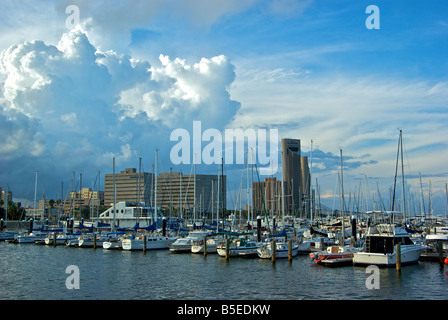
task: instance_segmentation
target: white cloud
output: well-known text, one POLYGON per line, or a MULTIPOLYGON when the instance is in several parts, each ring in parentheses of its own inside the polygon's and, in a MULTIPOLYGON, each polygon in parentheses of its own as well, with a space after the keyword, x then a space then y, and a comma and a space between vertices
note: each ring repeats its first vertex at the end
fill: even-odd
POLYGON ((14 157, 22 157, 27 155, 36 156, 42 155, 45 145, 44 137, 38 132, 37 121, 31 119, 25 115, 17 112, 9 112, 7 116, 4 112, 0 114, 0 137, 2 137, 2 141, 0 144, 0 156, 5 159, 10 159, 14 157))
MULTIPOLYGON (((385 78, 381 75, 360 76, 341 72, 337 74, 325 73, 318 74, 285 69, 256 67, 256 62, 247 65, 237 64, 235 81, 230 91, 232 98, 240 101, 242 106, 233 120, 228 126, 234 128, 266 127, 279 129, 279 138, 296 138, 302 140, 302 151, 309 151, 311 138, 314 142, 314 148, 335 154, 339 154, 339 147, 343 149, 344 155, 359 158, 367 154, 361 166, 347 170, 347 191, 353 182, 366 176, 380 180, 383 191, 387 189, 393 181, 399 128, 403 130, 407 158, 405 166, 407 173, 425 172, 437 175, 444 174, 446 170, 443 160, 447 145, 446 138, 448 134, 446 105, 448 101, 448 93, 445 82, 427 82, 416 79, 385 78)), ((318 169, 326 169, 321 173, 315 170, 322 184, 322 192, 332 193, 332 188, 338 176, 333 166, 330 170, 322 164, 318 169)))
MULTIPOLYGON (((63 34, 56 47, 37 40, 13 45, 0 53, 0 84, 3 94, 0 98, 1 114, 0 118, 2 138, 4 142, 1 146, 0 161, 11 161, 22 156, 21 167, 24 161, 30 161, 28 170, 34 170, 42 163, 50 161, 55 165, 55 173, 66 174, 77 168, 97 168, 109 163, 114 155, 122 165, 160 144, 166 147, 162 137, 168 142, 170 130, 179 126, 189 128, 194 119, 201 119, 205 126, 223 127, 231 120, 239 106, 238 102, 231 100, 227 90, 234 80, 233 66, 226 56, 207 57, 192 65, 179 58, 173 60, 163 56, 161 66, 153 67, 147 61, 135 59, 128 55, 110 51, 102 52, 92 45, 84 32, 78 28, 63 34)), ((17 170, 12 163, 10 175, 17 170)))
POLYGON ((174 128, 187 124, 190 126, 193 120, 201 119, 207 127, 221 128, 227 124, 235 114, 239 107, 239 103, 230 99, 227 89, 234 80, 234 74, 233 67, 226 56, 217 56, 210 59, 202 58, 200 62, 190 65, 184 60, 177 58, 172 61, 168 56, 160 55, 161 67, 151 67, 151 81, 121 92, 119 103, 125 115, 132 118, 144 113, 150 120, 159 121, 167 127, 174 128))

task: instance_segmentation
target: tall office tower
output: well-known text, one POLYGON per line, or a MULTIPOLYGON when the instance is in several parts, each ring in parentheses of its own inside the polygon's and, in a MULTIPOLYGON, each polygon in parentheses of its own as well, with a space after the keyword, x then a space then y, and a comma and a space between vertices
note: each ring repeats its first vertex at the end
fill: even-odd
POLYGON ((196 196, 196 219, 205 215, 215 216, 218 210, 222 213, 223 207, 226 208, 226 176, 208 175, 201 174, 191 175, 184 175, 179 172, 171 172, 167 173, 159 173, 157 183, 157 206, 177 213, 181 210, 189 216, 194 210, 195 204, 194 200, 196 196), (196 179, 196 191, 195 188, 195 177, 196 179))
POLYGON ((257 214, 272 213, 277 215, 282 212, 282 194, 281 185, 282 181, 277 181, 275 177, 264 178, 266 180, 259 182, 253 182, 253 202, 254 210, 257 214))
POLYGON ((114 176, 113 174, 105 174, 104 195, 104 206, 110 206, 114 203, 114 198, 116 195, 116 202, 125 201, 138 202, 136 201, 144 202, 148 206, 150 202, 151 188, 153 184, 153 173, 139 172, 134 168, 127 168, 114 176), (115 179, 116 190, 116 194, 114 195, 113 183, 115 179))
POLYGON ((311 210, 311 204, 312 202, 310 189, 311 183, 311 178, 308 161, 308 157, 306 156, 302 156, 301 159, 301 173, 302 171, 301 187, 302 199, 303 199, 302 203, 302 207, 300 211, 304 213, 308 216, 310 214, 311 210))
POLYGON ((282 139, 282 175, 284 184, 285 206, 285 213, 293 213, 298 212, 301 208, 301 184, 302 180, 301 167, 301 163, 300 156, 301 158, 300 139, 282 139))

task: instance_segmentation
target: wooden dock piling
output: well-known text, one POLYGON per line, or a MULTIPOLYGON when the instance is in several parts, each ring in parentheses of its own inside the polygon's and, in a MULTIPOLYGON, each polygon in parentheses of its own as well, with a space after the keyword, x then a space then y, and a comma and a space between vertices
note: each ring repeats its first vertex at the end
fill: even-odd
POLYGON ((228 236, 226 236, 225 243, 225 257, 227 261, 229 258, 229 240, 228 236))
POLYGON ((396 270, 399 272, 401 272, 401 246, 400 244, 396 244, 396 270))
POLYGON ((289 240, 288 243, 288 259, 291 263, 292 259, 292 240, 289 240))

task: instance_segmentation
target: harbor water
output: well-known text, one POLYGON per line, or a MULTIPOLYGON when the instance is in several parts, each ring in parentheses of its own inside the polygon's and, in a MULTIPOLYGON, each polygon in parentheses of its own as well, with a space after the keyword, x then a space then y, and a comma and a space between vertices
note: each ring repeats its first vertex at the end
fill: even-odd
POLYGON ((378 268, 378 289, 368 285, 373 274, 367 271, 366 267, 349 266, 339 267, 325 267, 314 264, 307 255, 300 255, 293 258, 291 262, 286 259, 279 259, 275 261, 253 258, 232 258, 228 260, 215 254, 176 254, 166 250, 143 251, 136 252, 60 246, 51 246, 31 244, 15 244, 0 242, 0 300, 7 300, 373 300, 448 300, 448 266, 436 262, 420 261, 416 264, 403 267, 399 274, 395 268, 378 268), (70 273, 70 265, 78 270, 79 288, 74 288, 67 284, 74 273, 70 273))

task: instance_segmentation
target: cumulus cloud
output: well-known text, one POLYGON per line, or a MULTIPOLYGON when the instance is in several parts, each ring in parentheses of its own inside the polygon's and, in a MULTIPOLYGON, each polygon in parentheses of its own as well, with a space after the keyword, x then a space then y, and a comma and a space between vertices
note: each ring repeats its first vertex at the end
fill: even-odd
POLYGON ((32 156, 37 156, 41 155, 45 146, 44 136, 38 132, 37 122, 18 112, 11 112, 7 116, 3 111, 0 115, 0 137, 2 137, 2 141, 0 144, 0 153, 4 158, 9 159, 14 156, 21 157, 28 154, 32 156))
POLYGON ((231 120, 240 106, 238 102, 231 100, 227 89, 233 81, 235 76, 233 68, 227 57, 220 55, 210 59, 204 58, 198 63, 191 65, 184 60, 178 58, 171 60, 168 56, 160 55, 161 67, 154 67, 150 68, 152 82, 122 92, 119 103, 126 116, 135 117, 143 113, 151 120, 159 121, 168 127, 174 128, 201 118, 207 127, 221 128, 231 120))
POLYGON ((10 160, 20 156, 43 157, 56 164, 61 172, 73 168, 98 167, 110 162, 114 155, 123 165, 147 150, 153 144, 160 143, 163 136, 168 140, 170 131, 179 126, 190 127, 193 119, 202 119, 207 125, 221 129, 231 120, 240 106, 238 102, 231 100, 227 90, 235 78, 234 67, 226 56, 204 58, 196 63, 190 64, 179 58, 172 59, 161 54, 159 66, 155 67, 146 61, 113 51, 101 51, 92 44, 86 34, 79 28, 63 34, 57 45, 49 45, 41 41, 31 41, 11 46, 0 53, 0 84, 2 94, 0 98, 0 132, 4 142, 1 146, 0 161, 10 160))

